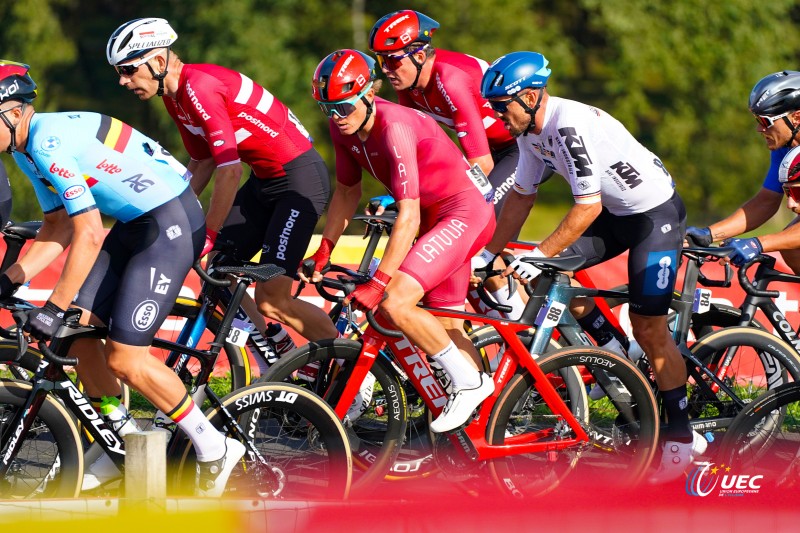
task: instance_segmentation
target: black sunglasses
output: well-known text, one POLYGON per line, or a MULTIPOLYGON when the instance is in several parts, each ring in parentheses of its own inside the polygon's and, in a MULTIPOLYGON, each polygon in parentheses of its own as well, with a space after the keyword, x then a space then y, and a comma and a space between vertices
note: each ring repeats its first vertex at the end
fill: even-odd
POLYGON ((510 104, 515 101, 519 102, 520 98, 525 94, 527 94, 527 90, 526 92, 522 92, 507 100, 490 100, 488 101, 492 110, 501 114, 506 113, 510 104))

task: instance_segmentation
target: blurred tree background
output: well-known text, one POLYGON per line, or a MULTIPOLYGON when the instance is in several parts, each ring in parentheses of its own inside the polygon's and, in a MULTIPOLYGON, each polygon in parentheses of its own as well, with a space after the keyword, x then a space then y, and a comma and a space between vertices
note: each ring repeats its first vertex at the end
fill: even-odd
MULTIPOLYGON (((186 63, 215 62, 247 74, 289 105, 315 138, 317 148, 333 170, 333 159, 325 120, 310 95, 310 78, 319 60, 337 48, 353 47, 365 50, 368 31, 377 19, 393 10, 409 8, 422 11, 442 24, 434 39, 434 46, 468 53, 489 61, 514 49, 542 51, 552 67, 550 93, 598 106, 622 121, 633 134, 664 161, 688 207, 690 224, 708 223, 728 213, 759 189, 770 158, 747 107, 748 94, 755 82, 768 73, 798 67, 800 9, 796 0, 774 0, 765 4, 744 0, 576 0, 568 3, 539 0, 444 0, 432 1, 302 0, 163 0, 157 3, 135 0, 29 0, 25 2, 0 1, 0 57, 29 63, 39 87, 38 111, 92 110, 118 117, 156 139, 185 162, 186 158, 177 130, 158 99, 143 103, 117 84, 117 78, 103 55, 107 39, 118 25, 133 18, 156 16, 167 18, 180 36, 173 48, 186 63)), ((39 218, 41 213, 26 180, 7 156, 2 157, 12 176, 15 220, 39 218)), ((541 202, 566 207, 572 202, 562 180, 542 191, 541 202)), ((381 193, 374 180, 366 179, 366 193, 381 193)), ((396 99, 388 83, 381 96, 396 99)))

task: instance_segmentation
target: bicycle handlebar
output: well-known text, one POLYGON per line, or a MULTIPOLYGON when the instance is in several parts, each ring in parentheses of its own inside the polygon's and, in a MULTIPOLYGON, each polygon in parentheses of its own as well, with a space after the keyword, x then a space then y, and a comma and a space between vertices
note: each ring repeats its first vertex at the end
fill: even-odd
POLYGON ((43 341, 39 341, 38 346, 41 352, 48 361, 64 366, 74 366, 78 364, 78 358, 63 357, 56 354, 49 348, 47 342, 43 341))
POLYGON ((760 297, 774 298, 779 297, 779 291, 773 290, 762 290, 758 289, 752 284, 747 275, 747 270, 755 264, 774 260, 771 257, 763 255, 759 255, 752 259, 739 268, 738 277, 739 282, 745 292, 753 296, 760 297))
MULTIPOLYGON (((494 300, 487 292, 483 283, 487 278, 500 275, 503 270, 485 269, 481 269, 474 271, 475 277, 481 278, 481 283, 477 284, 476 291, 480 300, 488 307, 503 313, 510 313, 513 309, 512 307, 504 304, 501 304, 494 300)), ((509 287, 511 291, 516 290, 513 281, 513 277, 509 275, 508 280, 509 287)))

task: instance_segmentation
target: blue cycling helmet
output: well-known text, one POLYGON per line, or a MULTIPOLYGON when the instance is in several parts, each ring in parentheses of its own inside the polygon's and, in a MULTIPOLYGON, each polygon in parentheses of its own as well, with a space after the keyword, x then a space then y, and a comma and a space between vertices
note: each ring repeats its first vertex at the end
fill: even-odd
POLYGON ((549 61, 540 53, 525 51, 520 51, 507 54, 494 61, 484 74, 481 83, 481 94, 483 98, 487 99, 513 95, 524 89, 533 89, 546 87, 551 71, 547 66, 549 61))

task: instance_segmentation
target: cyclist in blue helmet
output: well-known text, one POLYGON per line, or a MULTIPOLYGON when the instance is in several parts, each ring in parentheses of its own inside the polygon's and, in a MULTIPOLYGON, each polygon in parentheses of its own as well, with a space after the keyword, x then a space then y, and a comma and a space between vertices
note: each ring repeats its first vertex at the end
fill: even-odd
MULTIPOLYGON (((487 253, 497 253, 505 246, 510 235, 522 226, 534 204, 539 186, 546 177, 558 172, 570 185, 575 203, 555 231, 541 242, 535 251, 525 255, 548 257, 556 255, 579 255, 586 258, 585 269, 627 252, 630 293, 630 316, 634 336, 652 362, 669 421, 660 467, 650 480, 658 483, 678 478, 707 447, 706 441, 690 429, 687 409, 686 368, 666 326, 685 226, 685 209, 671 177, 658 157, 637 141, 620 122, 596 107, 548 95, 547 85, 551 72, 545 57, 541 53, 521 51, 498 58, 484 74, 481 85, 482 95, 518 142, 520 153, 514 187, 500 214, 494 236, 486 248, 487 253)), ((540 272, 518 256, 504 272, 530 281, 540 272)), ((581 318, 581 323, 592 322, 602 316, 595 307, 581 318)), ((596 398, 605 394, 598 389, 596 398)))
POLYGON ((781 163, 792 148, 800 145, 800 71, 781 71, 766 76, 757 82, 750 94, 748 107, 756 119, 758 132, 762 135, 771 155, 770 167, 759 191, 729 216, 706 227, 687 227, 687 237, 700 245, 707 246, 716 241, 724 240, 726 245, 734 247, 736 251, 730 258, 734 264, 741 264, 760 253, 779 251, 786 263, 796 274, 800 274, 800 226, 796 223, 800 220, 797 216, 780 232, 759 237, 737 238, 733 237, 759 228, 776 214, 780 208, 785 191, 789 199, 788 208, 793 211, 797 203, 791 195, 795 189, 780 179, 781 163))

